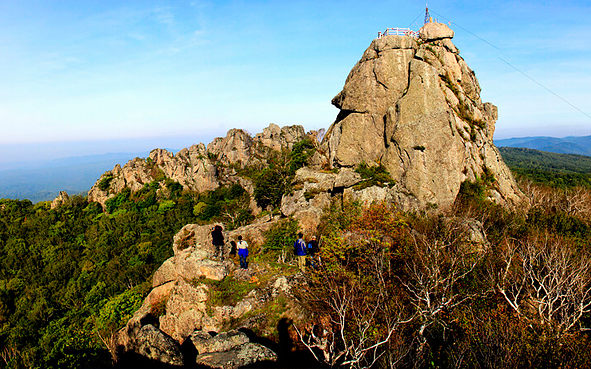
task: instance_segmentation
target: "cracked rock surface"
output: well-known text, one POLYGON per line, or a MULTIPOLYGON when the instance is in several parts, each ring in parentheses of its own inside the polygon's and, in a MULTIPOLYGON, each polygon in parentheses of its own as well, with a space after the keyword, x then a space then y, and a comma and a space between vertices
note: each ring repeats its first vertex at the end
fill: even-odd
POLYGON ((474 73, 459 54, 459 50, 452 44, 453 31, 443 23, 428 23, 420 31, 420 40, 409 36, 386 36, 374 40, 351 71, 342 90, 331 102, 341 111, 327 132, 322 145, 333 168, 354 168, 363 161, 369 165, 384 164, 399 187, 398 194, 391 197, 410 197, 420 207, 436 205, 441 208, 450 207, 459 192, 460 184, 466 180, 474 181, 486 175, 494 175, 494 180, 491 198, 500 203, 512 206, 520 201, 521 194, 511 174, 493 143, 494 125, 497 119, 497 108, 489 103, 483 103, 480 98, 481 89, 474 73))

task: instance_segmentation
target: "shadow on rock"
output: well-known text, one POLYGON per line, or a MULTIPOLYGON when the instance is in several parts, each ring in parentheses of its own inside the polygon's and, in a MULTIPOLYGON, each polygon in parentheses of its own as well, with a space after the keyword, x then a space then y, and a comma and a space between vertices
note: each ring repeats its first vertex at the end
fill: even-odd
POLYGON ((247 335, 251 342, 258 343, 267 347, 275 352, 278 356, 277 362, 257 363, 243 367, 246 368, 330 368, 325 364, 317 362, 313 355, 306 349, 298 349, 290 335, 289 328, 292 324, 291 320, 283 317, 278 323, 277 328, 279 341, 278 343, 267 338, 257 336, 252 330, 245 328, 238 329, 247 335))

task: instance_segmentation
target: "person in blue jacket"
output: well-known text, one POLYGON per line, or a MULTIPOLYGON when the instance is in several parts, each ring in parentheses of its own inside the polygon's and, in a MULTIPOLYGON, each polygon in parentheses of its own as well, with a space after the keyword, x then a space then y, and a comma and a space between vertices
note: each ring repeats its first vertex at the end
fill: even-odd
POLYGON ((238 253, 240 261, 240 267, 243 269, 247 269, 248 265, 247 261, 248 253, 248 244, 247 242, 242 240, 242 236, 240 235, 239 234, 237 245, 238 253))
POLYGON ((294 249, 296 256, 298 266, 300 270, 300 271, 304 272, 305 270, 306 258, 306 244, 303 239, 303 233, 300 232, 298 235, 298 239, 294 242, 294 249))
POLYGON ((318 268, 319 264, 320 264, 320 260, 319 256, 317 256, 319 250, 318 246, 318 242, 316 238, 316 236, 312 236, 311 240, 309 242, 308 241, 307 252, 310 256, 310 263, 311 267, 315 269, 318 268))

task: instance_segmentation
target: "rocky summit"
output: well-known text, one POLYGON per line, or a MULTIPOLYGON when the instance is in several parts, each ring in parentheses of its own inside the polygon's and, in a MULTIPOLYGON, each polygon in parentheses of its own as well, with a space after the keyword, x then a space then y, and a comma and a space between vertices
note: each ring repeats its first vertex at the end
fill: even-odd
MULTIPOLYGON (((211 225, 201 225, 189 224, 182 228, 174 238, 173 245, 174 256, 165 261, 153 276, 152 289, 140 308, 114 338, 114 346, 120 362, 132 361, 137 356, 155 363, 163 363, 174 366, 193 366, 198 363, 202 367, 232 369, 255 363, 277 360, 277 354, 267 347, 251 341, 243 331, 255 327, 261 328, 261 321, 266 324, 269 311, 280 301, 294 300, 291 287, 300 283, 301 276, 295 275, 288 276, 271 273, 261 264, 246 270, 238 269, 228 254, 231 250, 225 250, 223 260, 217 258, 210 239, 211 225), (234 285, 249 286, 249 292, 238 301, 232 302, 220 300, 219 296, 234 285), (224 279, 229 284, 222 288, 215 283, 224 279), (243 330, 223 330, 232 324, 243 330)), ((238 234, 249 240, 251 247, 259 247, 263 240, 263 234, 276 220, 242 227, 226 233, 226 237, 234 240, 238 234)))
MULTIPOLYGON (((444 24, 428 23, 419 32, 420 37, 387 35, 374 40, 350 73, 343 89, 331 102, 341 110, 320 143, 319 132, 305 132, 302 126, 281 127, 272 124, 254 137, 241 129, 231 129, 224 138, 217 138, 207 146, 199 144, 174 154, 162 149, 153 150, 147 159, 135 159, 104 174, 89 192, 89 199, 104 205, 124 190, 137 191, 155 182, 159 191, 170 191, 167 185, 159 187, 158 183, 174 183, 186 190, 201 192, 238 184, 250 195, 249 211, 257 220, 225 233, 229 240, 241 235, 255 248, 263 247, 267 232, 288 217, 293 217, 307 234, 316 234, 323 213, 331 204, 357 201, 364 205, 383 201, 404 210, 444 210, 452 206, 464 181, 486 183, 489 199, 510 207, 520 203, 521 193, 493 143, 494 125, 497 118, 497 107, 481 101, 478 81, 451 41, 454 32, 444 24), (269 181, 289 181, 277 201, 268 206, 264 216, 256 195, 260 174, 273 165, 280 174, 269 181), (304 141, 308 151, 290 156, 304 141), (301 164, 294 168, 292 164, 303 157, 301 164)), ((188 224, 173 239, 174 256, 165 261, 153 276, 152 290, 140 308, 115 338, 118 356, 133 355, 172 365, 197 364, 208 367, 233 368, 258 362, 278 360, 276 353, 248 338, 243 332, 233 329, 259 327, 273 309, 287 309, 276 302, 294 300, 291 290, 303 281, 295 274, 277 275, 262 264, 248 270, 237 270, 234 261, 217 257, 209 235, 213 225, 188 224), (224 301, 226 288, 247 285, 249 292, 236 301, 224 301)), ((466 224, 475 244, 486 244, 479 222, 473 221, 466 224)), ((293 306, 290 319, 303 313, 293 306)), ((55 202, 56 206, 68 199, 64 193, 55 202)))
MULTIPOLYGON (((285 195, 280 206, 283 215, 296 217, 306 230, 315 230, 324 207, 336 199, 358 200, 364 203, 383 201, 394 203, 401 209, 445 209, 452 205, 464 181, 486 181, 490 188, 489 199, 513 208, 523 196, 493 143, 497 109, 493 104, 481 101, 479 84, 474 73, 465 62, 452 42, 453 32, 446 24, 426 23, 419 32, 419 37, 390 35, 375 39, 349 74, 342 90, 331 102, 341 110, 319 145, 317 131, 305 132, 302 126, 281 127, 272 124, 254 137, 242 129, 231 129, 224 138, 217 138, 208 145, 198 144, 181 150, 176 155, 161 149, 152 150, 148 159, 135 159, 104 174, 90 190, 88 199, 103 204, 125 188, 137 191, 150 182, 171 179, 187 189, 200 192, 238 183, 252 195, 254 190, 252 178, 240 174, 236 169, 252 167, 265 168, 269 153, 292 149, 294 144, 309 137, 316 147, 316 151, 296 176, 294 190, 285 195), (370 167, 383 167, 392 179, 387 185, 374 186, 358 185, 363 180, 356 171, 360 165, 370 167)), ((255 216, 262 210, 253 199, 249 207, 255 216)))
POLYGON ((394 190, 409 203, 424 207, 430 204, 445 208, 453 203, 459 191, 461 182, 472 181, 486 177, 494 179, 491 195, 497 202, 509 205, 515 205, 520 200, 520 192, 510 172, 493 143, 494 126, 497 119, 497 109, 492 103, 483 103, 480 98, 480 87, 475 75, 459 54, 459 50, 452 43, 453 31, 443 23, 427 23, 419 32, 420 37, 388 35, 374 40, 351 71, 342 90, 331 102, 341 111, 325 136, 323 146, 332 168, 354 168, 362 162, 372 165, 383 164, 399 186, 394 190))

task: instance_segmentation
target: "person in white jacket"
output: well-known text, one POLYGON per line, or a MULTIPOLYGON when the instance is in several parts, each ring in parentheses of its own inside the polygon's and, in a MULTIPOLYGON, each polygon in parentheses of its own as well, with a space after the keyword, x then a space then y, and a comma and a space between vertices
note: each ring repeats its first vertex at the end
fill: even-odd
POLYGON ((242 237, 243 236, 239 235, 237 244, 238 253, 240 261, 240 267, 243 269, 247 269, 248 265, 247 261, 248 253, 248 244, 246 241, 242 240, 242 237))

